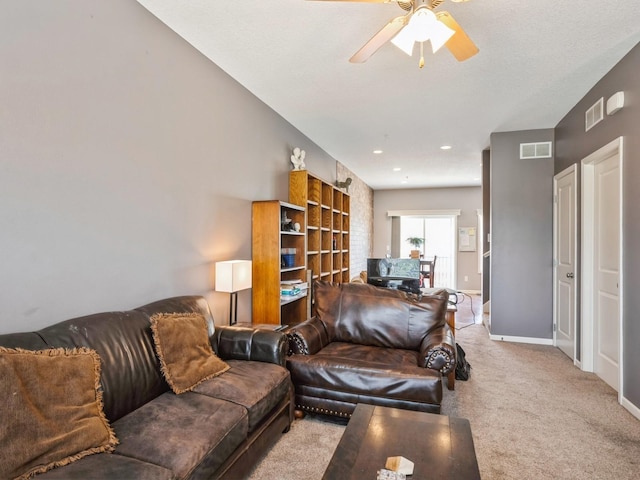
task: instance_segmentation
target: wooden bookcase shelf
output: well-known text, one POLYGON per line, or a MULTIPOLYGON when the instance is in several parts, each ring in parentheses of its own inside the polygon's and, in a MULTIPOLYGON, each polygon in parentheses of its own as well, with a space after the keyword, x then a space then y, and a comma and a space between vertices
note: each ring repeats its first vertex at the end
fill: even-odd
POLYGON ((252 322, 262 324, 295 324, 305 320, 311 313, 312 281, 322 280, 340 283, 350 281, 349 231, 350 199, 349 195, 307 171, 291 171, 289 181, 289 203, 277 200, 252 202, 252 255, 253 267, 252 306, 252 322), (285 297, 280 296, 280 286, 283 281, 309 282, 308 289, 297 296, 285 297), (295 248, 293 265, 283 265, 282 248, 295 248), (282 227, 282 220, 285 214, 292 224, 299 223, 301 227, 299 233, 282 227))
POLYGON ((281 297, 280 286, 283 281, 307 282, 307 256, 306 211, 304 207, 276 200, 252 202, 252 273, 253 277, 252 296, 252 322, 263 324, 295 324, 307 319, 309 308, 309 297, 306 290, 299 295, 288 297, 281 297), (285 265, 282 253, 282 248, 295 249, 292 266, 285 265), (300 232, 282 229, 283 216, 291 220, 291 225, 299 223, 301 227, 300 232))
POLYGON ((306 227, 307 241, 307 267, 311 272, 313 281, 319 279, 338 283, 350 281, 349 244, 349 232, 350 196, 346 193, 307 171, 291 171, 289 181, 289 202, 307 209, 306 227))

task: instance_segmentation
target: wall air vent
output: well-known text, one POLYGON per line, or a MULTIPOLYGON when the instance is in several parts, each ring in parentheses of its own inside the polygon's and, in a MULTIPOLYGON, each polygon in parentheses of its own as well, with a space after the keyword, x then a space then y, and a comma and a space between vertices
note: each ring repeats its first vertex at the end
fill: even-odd
POLYGON ((538 142, 536 143, 524 143, 520 144, 520 159, 532 159, 547 158, 551 158, 552 154, 552 142, 538 142))
POLYGON ((585 112, 585 132, 590 130, 594 126, 598 123, 603 120, 604 110, 604 102, 602 96, 598 101, 585 112))

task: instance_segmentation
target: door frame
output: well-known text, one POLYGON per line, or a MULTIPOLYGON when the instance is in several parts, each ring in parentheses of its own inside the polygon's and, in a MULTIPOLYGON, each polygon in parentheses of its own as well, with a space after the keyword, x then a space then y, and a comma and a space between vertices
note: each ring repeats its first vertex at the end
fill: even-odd
POLYGON ((582 208, 581 245, 581 263, 583 275, 581 281, 581 360, 582 370, 594 372, 594 331, 595 325, 593 300, 595 292, 595 287, 593 275, 594 268, 595 230, 595 165, 614 154, 618 155, 619 176, 618 181, 620 201, 619 222, 620 227, 619 238, 619 317, 619 354, 618 363, 619 367, 618 400, 621 404, 623 388, 623 351, 624 341, 623 316, 624 303, 623 299, 624 285, 624 264, 622 260, 624 239, 623 234, 623 211, 624 207, 623 198, 623 137, 620 136, 583 159, 581 163, 582 190, 581 201, 582 208))
POLYGON ((577 164, 573 164, 554 176, 554 187, 553 236, 553 341, 553 345, 557 347, 557 302, 558 278, 557 273, 558 243, 558 205, 557 198, 558 180, 564 176, 571 175, 574 188, 573 193, 573 250, 574 272, 573 316, 572 321, 573 341, 573 355, 572 359, 575 365, 580 366, 580 362, 577 356, 577 304, 577 292, 576 283, 579 277, 578 250, 578 239, 577 210, 578 206, 577 187, 577 164))

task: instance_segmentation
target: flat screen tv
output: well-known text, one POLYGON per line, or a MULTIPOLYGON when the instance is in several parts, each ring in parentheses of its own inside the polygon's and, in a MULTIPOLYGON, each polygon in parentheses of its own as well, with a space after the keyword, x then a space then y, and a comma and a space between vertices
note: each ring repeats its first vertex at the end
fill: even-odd
POLYGON ((417 259, 385 258, 371 258, 367 260, 367 277, 385 277, 388 279, 420 279, 420 261, 417 259))
POLYGON ((418 293, 420 292, 420 261, 417 259, 383 258, 371 258, 367 260, 367 283, 382 287, 391 288, 418 293))

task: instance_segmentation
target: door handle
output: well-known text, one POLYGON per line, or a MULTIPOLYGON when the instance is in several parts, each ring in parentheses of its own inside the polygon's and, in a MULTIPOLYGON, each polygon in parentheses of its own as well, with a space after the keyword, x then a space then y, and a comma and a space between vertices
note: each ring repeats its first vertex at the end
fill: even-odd
POLYGON ((572 279, 570 278, 574 278, 574 273, 570 272, 571 273, 567 273, 566 276, 566 277, 572 279))

